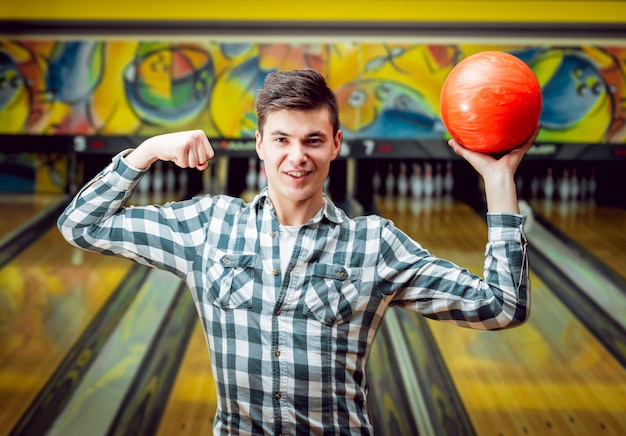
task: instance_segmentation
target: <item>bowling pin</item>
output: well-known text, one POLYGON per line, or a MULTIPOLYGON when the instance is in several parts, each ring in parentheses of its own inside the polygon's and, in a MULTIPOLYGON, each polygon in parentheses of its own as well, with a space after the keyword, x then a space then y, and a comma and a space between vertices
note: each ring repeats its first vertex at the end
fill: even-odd
POLYGON ((403 198, 407 197, 408 189, 408 179, 406 165, 403 161, 400 164, 400 172, 397 181, 397 185, 398 195, 403 198))
POLYGON ((412 174, 410 180, 411 190, 413 198, 420 198, 423 193, 423 186, 422 173, 421 166, 415 162, 412 166, 412 174))
POLYGON ((423 188, 424 196, 427 198, 432 198, 434 191, 434 182, 433 178, 432 165, 427 162, 424 166, 424 171, 423 188))
POLYGON ((559 196, 561 200, 566 201, 569 199, 570 190, 570 186, 569 173, 568 169, 564 169, 561 177, 558 184, 558 190, 559 196))
POLYGON ((575 168, 573 169, 572 170, 572 175, 570 181, 570 197, 574 200, 578 200, 580 193, 580 185, 578 177, 576 168, 575 168))
POLYGON ((258 179, 256 165, 256 159, 252 157, 249 160, 248 171, 246 175, 246 185, 248 191, 253 191, 258 187, 257 183, 258 179))
POLYGON ((550 199, 552 199, 554 192, 554 183, 552 171, 551 167, 547 169, 547 174, 544 180, 543 185, 543 190, 545 198, 550 199))
POLYGON ((165 177, 163 174, 163 161, 157 161, 154 165, 154 173, 152 176, 152 194, 156 197, 160 197, 163 193, 163 186, 165 186, 165 177))
POLYGON ((381 182, 381 178, 379 170, 378 164, 376 164, 375 167, 372 181, 373 193, 375 196, 379 195, 380 191, 381 182))
POLYGON ((539 187, 539 178, 535 175, 534 175, 531 180, 530 188, 531 190, 531 197, 532 199, 536 199, 538 195, 539 187))
POLYGON ((179 179, 178 177, 179 187, 179 197, 182 198, 186 197, 188 188, 188 173, 186 169, 182 169, 179 173, 179 179))
POLYGON ((172 164, 169 164, 165 176, 165 184, 167 196, 170 197, 174 195, 175 188, 176 182, 176 175, 174 171, 174 168, 172 164))
POLYGON ((595 195, 597 188, 597 183, 595 175, 595 168, 592 168, 588 182, 588 187, 587 185, 588 192, 588 196, 591 200, 595 199, 595 195))
POLYGON ((260 161, 259 167, 258 180, 258 187, 259 191, 263 190, 267 185, 267 174, 266 174, 264 161, 260 161))
POLYGON ((390 162, 388 165, 388 172, 385 180, 386 194, 387 197, 391 197, 394 195, 394 191, 395 181, 393 171, 393 166, 390 162))

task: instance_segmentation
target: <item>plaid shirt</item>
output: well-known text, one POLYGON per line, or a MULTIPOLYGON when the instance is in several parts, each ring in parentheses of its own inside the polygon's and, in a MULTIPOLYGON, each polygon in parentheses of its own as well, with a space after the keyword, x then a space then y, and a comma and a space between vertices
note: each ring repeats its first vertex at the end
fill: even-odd
POLYGON ((250 203, 226 196, 204 196, 162 206, 122 207, 143 173, 127 165, 120 154, 72 201, 57 223, 64 237, 78 247, 103 253, 122 256, 174 273, 189 285, 204 328, 219 396, 214 428, 216 434, 258 433, 279 434, 367 434, 372 432, 367 413, 365 365, 373 338, 388 306, 398 305, 435 319, 477 329, 497 329, 519 325, 529 314, 529 289, 526 246, 522 215, 490 214, 484 280, 449 262, 435 257, 384 218, 373 216, 350 219, 328 199, 321 212, 301 228, 286 271, 280 271, 279 224, 265 190, 250 203))

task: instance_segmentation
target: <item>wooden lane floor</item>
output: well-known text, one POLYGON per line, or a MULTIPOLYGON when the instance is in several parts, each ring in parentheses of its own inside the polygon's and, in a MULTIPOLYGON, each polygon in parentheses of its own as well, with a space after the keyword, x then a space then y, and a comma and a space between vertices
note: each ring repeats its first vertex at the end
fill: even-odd
POLYGON ((6 237, 34 217, 61 199, 64 196, 52 194, 0 194, 0 210, 2 214, 2 220, 0 220, 0 240, 6 237))
POLYGON ((0 405, 0 435, 11 430, 44 386, 87 325, 98 312, 134 263, 127 260, 86 252, 72 247, 63 240, 55 226, 45 231, 41 237, 3 267, 0 271, 0 405))
MULTIPOLYGON (((466 329, 432 321, 428 323, 477 435, 567 434, 572 435, 605 434, 626 434, 626 371, 565 307, 536 275, 531 274, 532 294, 532 313, 529 321, 516 329, 488 332, 466 329)), ((466 205, 450 201, 437 201, 429 205, 381 201, 381 215, 386 216, 435 255, 446 258, 482 275, 484 253, 487 231, 484 221, 466 205)))
POLYGON ((170 395, 157 432, 157 436, 184 435, 201 435, 212 434, 213 420, 217 405, 217 394, 211 368, 211 364, 207 346, 201 323, 199 318, 196 323, 170 395))
POLYGON ((557 201, 535 200, 530 203, 534 211, 542 216, 561 232, 580 246, 583 247, 612 270, 626 280, 626 210, 614 207, 601 206, 588 201, 557 201))

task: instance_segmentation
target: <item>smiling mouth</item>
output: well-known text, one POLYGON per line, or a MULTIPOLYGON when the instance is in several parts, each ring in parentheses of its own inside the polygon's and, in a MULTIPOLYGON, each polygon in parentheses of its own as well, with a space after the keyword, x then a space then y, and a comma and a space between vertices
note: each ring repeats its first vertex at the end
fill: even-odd
POLYGON ((309 172, 311 171, 287 171, 286 174, 294 178, 301 178, 311 173, 309 172))

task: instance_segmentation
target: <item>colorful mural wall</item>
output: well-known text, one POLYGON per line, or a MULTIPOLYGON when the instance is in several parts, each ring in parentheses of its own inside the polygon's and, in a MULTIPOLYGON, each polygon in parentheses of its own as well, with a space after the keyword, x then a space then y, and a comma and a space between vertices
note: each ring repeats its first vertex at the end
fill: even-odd
POLYGON ((146 136, 180 129, 201 128, 212 138, 252 138, 256 129, 255 94, 269 72, 282 69, 313 68, 323 73, 339 97, 342 128, 346 138, 428 139, 447 137, 439 112, 439 95, 442 84, 450 69, 463 58, 478 51, 501 50, 517 55, 534 70, 542 86, 544 99, 541 120, 543 127, 538 142, 626 143, 625 113, 626 89, 626 47, 572 46, 537 46, 344 42, 336 43, 257 43, 253 42, 104 40, 85 39, 81 40, 0 40, 0 134, 61 135, 125 135, 146 136))

